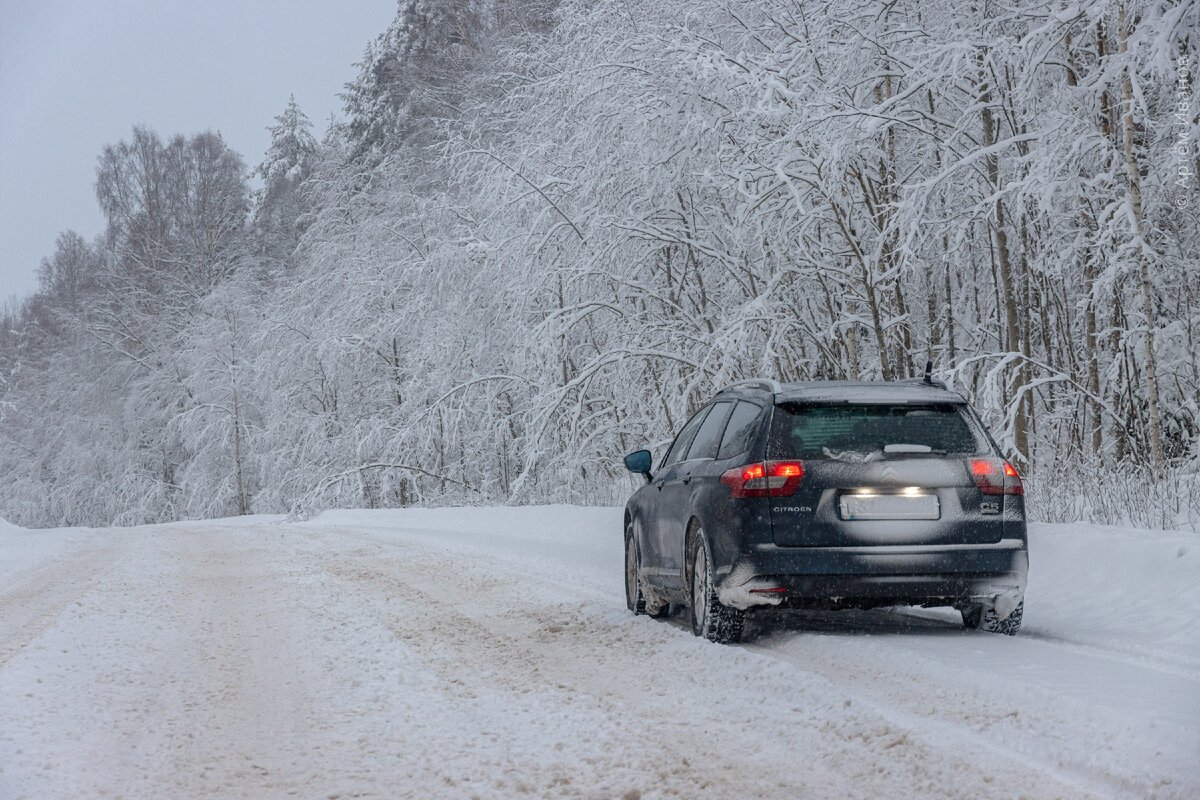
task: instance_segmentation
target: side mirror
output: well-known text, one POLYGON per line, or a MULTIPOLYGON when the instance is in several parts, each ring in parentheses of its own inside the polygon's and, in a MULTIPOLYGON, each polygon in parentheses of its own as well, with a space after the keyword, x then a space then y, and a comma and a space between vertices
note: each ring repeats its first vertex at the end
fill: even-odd
POLYGON ((643 475, 648 483, 651 479, 652 456, 649 450, 642 449, 629 454, 624 459, 624 463, 628 470, 634 473, 643 475))

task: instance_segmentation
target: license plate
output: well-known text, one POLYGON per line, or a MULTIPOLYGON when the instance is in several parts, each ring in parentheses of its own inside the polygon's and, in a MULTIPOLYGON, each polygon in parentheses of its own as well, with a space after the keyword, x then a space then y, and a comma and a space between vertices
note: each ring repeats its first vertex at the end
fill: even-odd
POLYGON ((921 494, 917 495, 899 494, 859 495, 847 494, 840 497, 840 517, 845 520, 938 520, 940 515, 940 506, 938 498, 935 494, 921 494))

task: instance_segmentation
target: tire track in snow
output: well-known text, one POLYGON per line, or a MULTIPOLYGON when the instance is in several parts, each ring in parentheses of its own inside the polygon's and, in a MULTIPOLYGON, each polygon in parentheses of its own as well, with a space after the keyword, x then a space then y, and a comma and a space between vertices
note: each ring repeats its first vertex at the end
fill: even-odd
MULTIPOLYGON (((1000 758, 1020 759, 1021 763, 1077 789, 1101 796, 1136 798, 1190 798, 1195 787, 1176 786, 1162 777, 1166 765, 1158 763, 1158 774, 1151 763, 1157 755, 1152 751, 1131 755, 1120 742, 1073 742, 1080 722, 1063 714, 1081 709, 1061 706, 1037 687, 1001 686, 986 674, 951 676, 931 670, 937 655, 921 651, 922 636, 898 633, 898 627, 882 630, 882 636, 841 635, 826 622, 824 632, 792 633, 760 639, 749 646, 765 658, 819 674, 850 687, 858 701, 944 745, 989 752, 1000 758), (920 687, 918 692, 894 691, 897 686, 920 687)), ((1186 774, 1186 764, 1172 764, 1175 774, 1186 774)), ((1120 720, 1108 720, 1110 728, 1119 729, 1120 720)), ((969 637, 989 636, 981 633, 960 633, 969 637)))
POLYGON ((1029 630, 1023 629, 1021 633, 1022 637, 1077 651, 1091 657, 1101 658, 1186 679, 1200 684, 1200 660, 1189 658, 1182 654, 1170 653, 1146 648, 1124 647, 1113 644, 1079 642, 1072 639, 1040 632, 1034 625, 1029 630))
POLYGON ((287 563, 281 564, 271 538, 245 536, 245 529, 194 528, 170 537, 170 557, 180 565, 179 584, 171 611, 174 624, 187 626, 192 660, 182 704, 194 729, 208 732, 214 740, 205 747, 172 752, 173 773, 198 774, 206 794, 231 797, 256 794, 270 796, 296 789, 301 736, 321 717, 311 699, 305 680, 296 668, 305 642, 296 634, 295 617, 280 612, 279 598, 296 590, 287 563))
MULTIPOLYGON (((1145 743, 1169 736, 1170 726, 1142 731, 1142 739, 1130 734, 1122 720, 1109 709, 1090 708, 1056 696, 1050 686, 1007 681, 995 687, 988 657, 981 655, 968 676, 957 676, 924 647, 939 642, 903 632, 912 625, 940 628, 957 655, 978 647, 1028 651, 1031 647, 1055 649, 1152 670, 1154 666, 1036 637, 1011 639, 971 633, 916 613, 878 611, 856 617, 853 612, 842 612, 824 636, 793 632, 749 647, 759 655, 790 664, 796 671, 825 677, 840 690, 869 704, 876 712, 938 746, 993 753, 996 758, 1020 758, 1075 792, 1120 797, 1188 797, 1200 784, 1200 775, 1185 763, 1163 764, 1178 755, 1179 747, 1165 748, 1165 755, 1145 743), (793 645, 814 644, 818 648, 835 651, 812 665, 780 653, 793 645), (849 643, 862 642, 866 630, 879 629, 869 656, 848 648, 849 643), (886 698, 877 690, 880 685, 898 687, 898 693, 886 698), (1190 776, 1178 787, 1162 775, 1190 776), (1134 745, 1141 745, 1142 761, 1128 752, 1134 745), (871 666, 879 668, 870 676, 864 671, 871 666), (1025 718, 1012 715, 1024 708, 1025 718), (1091 734, 1079 738, 1081 728, 1091 734)), ((620 608, 617 625, 629 622, 616 580, 605 590, 590 577, 574 582, 560 579, 542 558, 508 550, 508 543, 500 538, 491 552, 483 550, 478 532, 470 532, 471 547, 461 548, 446 531, 442 540, 421 532, 391 534, 345 529, 337 532, 384 547, 417 547, 453 563, 455 572, 472 563, 472 572, 526 574, 520 594, 551 598, 568 596, 620 608)), ((1037 654, 1033 664, 1059 662, 1060 656, 1037 654)))
POLYGON ((3 672, 13 725, 0 732, 0 795, 7 775, 26 784, 28 797, 59 796, 208 796, 270 798, 287 796, 464 797, 529 795, 563 797, 806 797, 1189 797, 1200 781, 1193 767, 1166 764, 1174 783, 1126 767, 1158 747, 1175 759, 1181 748, 1162 731, 1131 731, 1103 711, 1051 695, 1054 685, 1028 671, 988 686, 997 671, 967 669, 974 650, 1029 654, 1031 670, 1060 662, 1100 670, 1111 660, 1051 641, 1008 639, 948 630, 897 636, 907 615, 876 614, 826 629, 777 632, 745 647, 719 648, 693 638, 680 620, 635 619, 624 609, 619 573, 594 541, 586 554, 493 538, 478 527, 460 537, 451 532, 193 523, 111 533, 26 574, 0 596, 0 645, 49 634, 3 672), (133 746, 109 752, 114 740, 133 746))
POLYGON ((0 593, 0 667, 6 665, 10 660, 47 630, 70 603, 77 602, 83 590, 110 561, 116 547, 108 535, 101 541, 90 540, 78 549, 23 574, 19 585, 0 593))
MULTIPOLYGON (((705 790, 716 796, 740 791, 739 787, 774 771, 777 789, 812 793, 836 787, 828 796, 857 796, 875 782, 879 792, 896 785, 919 786, 925 796, 1005 796, 1024 789, 1030 796, 1073 797, 1112 795, 1112 784, 1086 781, 1045 761, 1036 765, 1036 775, 1012 761, 1013 752, 986 745, 988 736, 955 722, 936 720, 934 726, 902 709, 863 703, 853 690, 843 698, 843 681, 833 684, 794 664, 784 671, 760 668, 779 661, 740 648, 716 648, 680 635, 673 626, 637 619, 585 595, 584 602, 532 603, 521 585, 534 575, 505 580, 496 576, 497 561, 465 556, 447 566, 445 554, 406 540, 385 544, 353 565, 327 561, 325 568, 348 580, 365 583, 393 598, 404 609, 392 619, 399 636, 420 641, 423 632, 434 631, 444 647, 421 652, 450 683, 460 683, 464 671, 519 695, 549 676, 565 705, 596 702, 631 741, 641 737, 621 726, 622 711, 655 719, 674 733, 664 741, 645 743, 659 757, 646 767, 684 761, 722 767, 705 790), (690 675, 696 693, 717 707, 699 715, 690 691, 679 691, 672 677, 648 682, 635 673, 688 673, 689 660, 701 668, 690 675), (799 779, 779 772, 780 764, 793 762, 797 749, 821 766, 837 765, 832 775, 799 779), (730 682, 750 691, 732 704, 722 697, 730 682), (689 738, 684 732, 698 724, 710 737, 689 738), (748 771, 726 786, 727 772, 741 768, 748 771), (453 572, 455 590, 446 592, 445 572, 453 572), (982 751, 997 757, 981 766, 982 751), (650 657, 637 664, 630 653, 650 657), (763 757, 773 750, 779 762, 763 757)), ((681 784, 662 774, 663 782, 683 796, 696 789, 688 775, 681 784)))
MULTIPOLYGON (((536 786, 561 797, 651 797, 734 796, 749 784, 762 782, 757 776, 729 774, 723 768, 701 778, 679 771, 679 765, 689 766, 688 756, 680 756, 673 765, 669 756, 647 761, 645 753, 662 754, 664 744, 647 735, 644 724, 628 713, 619 713, 611 700, 602 700, 600 693, 582 690, 563 674, 533 646, 539 635, 563 630, 552 623, 539 628, 529 626, 526 619, 505 611, 506 625, 485 624, 460 612, 458 604, 437 598, 443 592, 422 590, 410 582, 411 572, 398 573, 365 564, 352 565, 330 560, 322 566, 332 575, 358 585, 372 599, 383 593, 388 599, 384 619, 396 637, 412 647, 441 680, 446 691, 465 704, 488 697, 501 696, 501 702, 516 707, 533 703, 544 713, 557 717, 602 717, 606 744, 585 757, 564 751, 566 760, 582 759, 586 780, 573 779, 550 768, 543 774, 524 774, 521 779, 534 794, 536 786), (615 738, 619 751, 612 752, 615 738)), ((689 756, 696 761, 711 765, 723 755, 706 740, 689 756)), ((472 592, 497 590, 498 581, 472 581, 472 592)), ((405 558, 406 568, 417 566, 421 558, 405 558)), ((422 577, 428 578, 427 565, 422 565, 422 577)))
POLYGON ((80 587, 81 604, 52 620, 43 645, 26 650, 27 658, 0 671, 0 798, 213 798, 265 800, 288 797, 409 797, 390 786, 404 776, 379 750, 372 738, 385 731, 394 711, 391 697, 367 704, 353 686, 381 686, 379 666, 359 663, 365 652, 355 617, 359 610, 330 592, 328 577, 296 557, 292 542, 303 537, 232 526, 172 525, 117 538, 104 580, 80 587))
MULTIPOLYGON (((1040 641, 1048 645, 1074 651, 1089 657, 1099 658, 1200 683, 1200 659, 1150 646, 1102 641, 1090 642, 1048 632, 1038 627, 1036 619, 1032 620, 1028 614, 1020 634, 1021 641, 1040 641)), ((941 621, 946 619, 936 610, 914 608, 894 611, 908 618, 941 621)))

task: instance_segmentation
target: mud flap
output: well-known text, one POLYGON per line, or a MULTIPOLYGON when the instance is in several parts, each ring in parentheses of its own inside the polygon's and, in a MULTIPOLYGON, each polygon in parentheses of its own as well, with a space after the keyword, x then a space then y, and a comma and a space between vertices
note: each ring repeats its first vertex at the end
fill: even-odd
POLYGON ((1002 621, 1008 618, 1021 603, 1023 599, 1023 594, 1018 587, 1013 587, 1011 590, 998 593, 993 599, 991 604, 994 612, 998 620, 1002 621))

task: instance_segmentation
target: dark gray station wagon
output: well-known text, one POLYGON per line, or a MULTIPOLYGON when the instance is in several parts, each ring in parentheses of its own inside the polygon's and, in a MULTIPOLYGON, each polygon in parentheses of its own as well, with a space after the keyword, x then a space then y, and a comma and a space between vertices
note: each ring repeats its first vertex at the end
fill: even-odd
POLYGON ((672 604, 689 607, 693 633, 722 643, 741 640, 747 614, 762 608, 864 608, 905 605, 955 607, 967 627, 1014 635, 1020 628, 1028 562, 1022 482, 963 397, 931 382, 816 382, 785 384, 756 379, 725 387, 686 423, 653 473, 650 453, 644 449, 626 456, 626 466, 647 480, 628 502, 625 514, 625 581, 628 607, 635 613, 664 616, 672 604))

